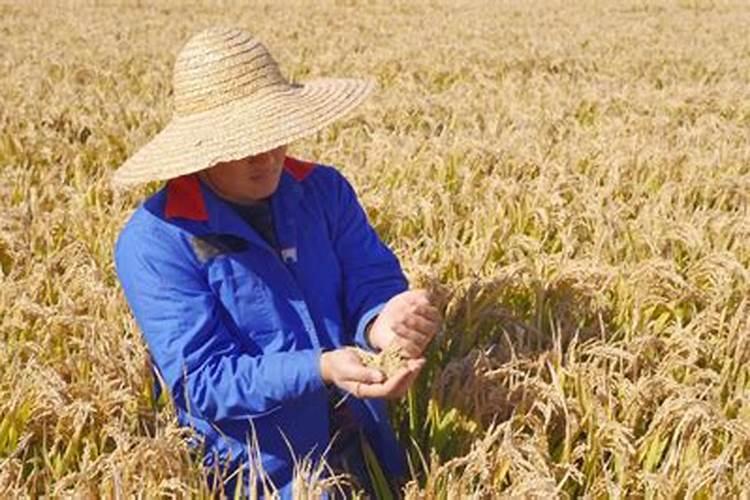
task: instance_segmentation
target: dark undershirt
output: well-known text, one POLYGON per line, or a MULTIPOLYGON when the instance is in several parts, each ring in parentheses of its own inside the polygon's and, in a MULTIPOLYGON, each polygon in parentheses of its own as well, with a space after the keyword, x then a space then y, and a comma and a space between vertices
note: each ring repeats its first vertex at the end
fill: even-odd
POLYGON ((270 203, 267 199, 256 204, 250 205, 246 205, 229 202, 229 204, 238 214, 248 224, 273 248, 278 250, 278 242, 275 231, 270 203))

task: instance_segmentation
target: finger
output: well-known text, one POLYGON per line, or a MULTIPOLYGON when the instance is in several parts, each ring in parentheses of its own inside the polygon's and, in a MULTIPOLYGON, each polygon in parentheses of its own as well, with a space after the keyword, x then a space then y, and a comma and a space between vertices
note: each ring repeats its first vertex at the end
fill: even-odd
POLYGON ((414 289, 408 291, 410 292, 406 295, 405 299, 409 304, 414 305, 430 305, 429 292, 425 289, 414 289))
POLYGON ((416 379, 427 361, 423 357, 417 359, 409 360, 406 367, 399 370, 385 382, 380 384, 376 384, 362 385, 355 388, 357 397, 362 398, 385 398, 390 399, 403 397, 416 379))
POLYGON ((416 314, 413 314, 406 317, 402 322, 405 326, 414 331, 427 337, 429 341, 437 332, 439 328, 439 323, 425 318, 416 314))
POLYGON ((439 323, 442 319, 442 315, 437 307, 431 304, 426 305, 417 305, 415 308, 415 313, 430 321, 439 323))
POLYGON ((373 383, 379 383, 383 381, 385 377, 381 371, 374 368, 369 368, 365 366, 357 355, 353 353, 351 357, 342 357, 342 361, 339 366, 339 376, 342 381, 373 383))
POLYGON ((342 381, 339 386, 344 390, 354 396, 358 398, 362 398, 363 394, 362 387, 367 387, 360 382, 342 381))
POLYGON ((415 323, 405 320, 393 324, 392 329, 396 336, 411 340, 418 344, 422 345, 428 343, 430 338, 428 334, 423 332, 418 329, 408 326, 415 323))
POLYGON ((424 350, 422 346, 412 340, 397 336, 394 340, 397 346, 407 358, 417 358, 421 356, 424 350))
POLYGON ((386 398, 394 394, 397 387, 408 377, 411 372, 408 368, 402 368, 396 372, 396 373, 383 383, 377 384, 363 384, 359 389, 360 398, 386 398))
POLYGON ((384 384, 382 383, 369 384, 360 382, 344 381, 340 383, 340 387, 354 396, 361 399, 373 397, 382 397, 377 395, 373 396, 370 394, 377 393, 378 388, 382 388, 384 384))
POLYGON ((419 357, 429 343, 431 338, 424 334, 418 331, 409 329, 409 328, 402 325, 394 325, 393 330, 396 335, 399 347, 403 349, 408 356, 413 357, 419 357))
POLYGON ((368 385, 364 385, 357 388, 356 397, 363 399, 381 398, 385 397, 388 393, 387 389, 385 388, 384 384, 370 384, 368 385))
POLYGON ((419 373, 426 363, 426 358, 417 358, 415 359, 411 359, 407 361, 407 368, 413 373, 419 373))

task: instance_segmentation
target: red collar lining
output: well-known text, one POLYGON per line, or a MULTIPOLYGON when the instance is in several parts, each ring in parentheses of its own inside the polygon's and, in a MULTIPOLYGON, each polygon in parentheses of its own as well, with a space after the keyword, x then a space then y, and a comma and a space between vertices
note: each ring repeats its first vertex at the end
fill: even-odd
POLYGON ((288 156, 285 158, 284 165, 285 169, 299 182, 303 181, 312 171, 317 166, 313 163, 300 160, 288 156))
POLYGON ((204 199, 200 187, 200 183, 196 174, 190 174, 169 180, 167 186, 167 196, 165 210, 165 218, 184 218, 199 221, 208 221, 208 215, 204 199))

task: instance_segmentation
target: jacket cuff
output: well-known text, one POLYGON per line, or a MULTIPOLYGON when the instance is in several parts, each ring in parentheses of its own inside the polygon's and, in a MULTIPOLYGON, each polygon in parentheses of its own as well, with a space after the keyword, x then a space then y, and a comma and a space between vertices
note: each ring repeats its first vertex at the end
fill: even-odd
POLYGON ((375 352, 377 349, 369 343, 366 334, 366 330, 369 323, 375 319, 385 306, 385 301, 373 307, 362 315, 357 326, 354 339, 356 345, 363 349, 375 352))
MULTIPOLYGON (((287 399, 299 397, 325 389, 326 385, 323 381, 320 366, 321 349, 309 349, 299 351, 269 354, 266 365, 274 366, 265 375, 264 379, 268 381, 268 387, 272 392, 272 399, 281 401, 287 399), (276 387, 269 385, 272 380, 278 381, 276 387)), ((258 359, 263 359, 263 355, 258 359)))
POLYGON ((308 388, 313 391, 321 390, 328 388, 322 377, 321 368, 321 360, 320 360, 323 350, 321 349, 314 349, 307 351, 297 351, 301 353, 305 352, 306 355, 300 359, 300 367, 302 373, 311 373, 310 379, 308 381, 308 388))

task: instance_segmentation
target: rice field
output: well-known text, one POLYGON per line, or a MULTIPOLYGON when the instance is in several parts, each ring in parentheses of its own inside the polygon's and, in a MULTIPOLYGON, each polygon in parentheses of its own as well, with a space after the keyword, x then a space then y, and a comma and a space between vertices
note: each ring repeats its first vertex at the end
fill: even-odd
MULTIPOLYGON (((118 231, 142 198, 161 187, 157 184, 116 192, 108 184, 112 171, 170 120, 171 62, 191 33, 218 23, 250 30, 264 40, 288 77, 297 81, 319 76, 370 76, 380 88, 353 116, 291 147, 292 155, 338 167, 354 184, 374 226, 398 255, 412 283, 440 288, 447 321, 415 390, 392 409, 392 420, 409 452, 413 476, 403 492, 408 499, 499 498, 750 498, 750 35, 750 4, 744 1, 700 0, 359 1, 195 2, 147 1, 2 2, 0 8, 0 497, 211 497, 198 461, 190 454, 167 399, 153 401, 147 353, 114 274, 112 249, 118 231)), ((331 485, 308 468, 300 469, 298 497, 316 496, 331 485)))

